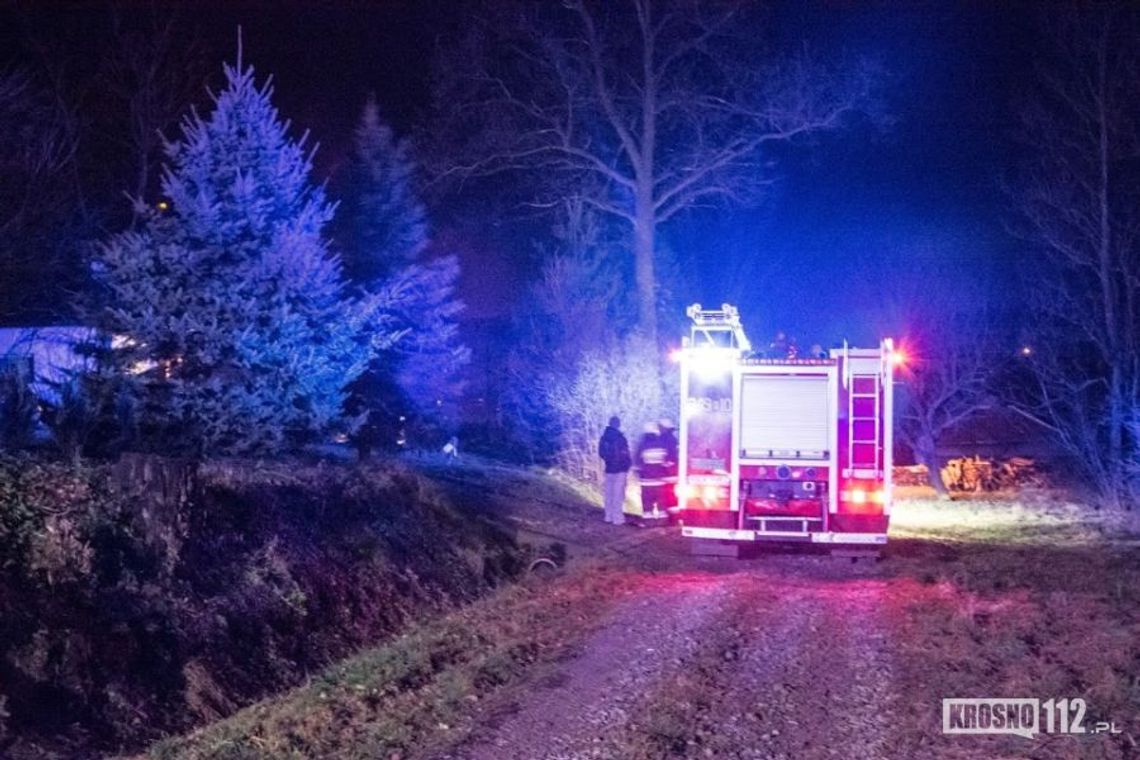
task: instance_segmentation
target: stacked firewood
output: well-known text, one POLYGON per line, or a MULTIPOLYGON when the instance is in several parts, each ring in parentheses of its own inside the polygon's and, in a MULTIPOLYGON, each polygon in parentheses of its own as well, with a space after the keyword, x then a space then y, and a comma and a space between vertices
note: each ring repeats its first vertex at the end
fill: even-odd
POLYGON ((1027 487, 1039 487, 1045 485, 1045 478, 1033 460, 1017 457, 1001 461, 990 460, 975 456, 949 460, 940 471, 941 479, 949 490, 959 492, 988 492, 1027 487))
POLYGON ((895 486, 924 486, 928 485, 928 471, 926 465, 921 465, 903 466, 897 466, 893 468, 893 482, 895 486))
MULTIPOLYGON (((1004 460, 986 459, 976 456, 951 459, 940 470, 941 480, 948 490, 954 492, 989 492, 1028 487, 1041 487, 1046 485, 1046 480, 1041 470, 1032 459, 1017 457, 1004 460)), ((927 468, 923 465, 895 467, 893 473, 895 486, 928 486, 927 468)))

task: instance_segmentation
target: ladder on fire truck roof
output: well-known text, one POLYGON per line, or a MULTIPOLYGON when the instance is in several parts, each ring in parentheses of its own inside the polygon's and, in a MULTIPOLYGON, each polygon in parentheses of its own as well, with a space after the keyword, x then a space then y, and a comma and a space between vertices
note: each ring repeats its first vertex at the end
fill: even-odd
POLYGON ((686 315, 693 321, 689 342, 689 346, 711 346, 723 348, 731 348, 747 351, 751 350, 751 346, 744 332, 737 308, 729 304, 722 304, 720 309, 703 309, 700 303, 693 303, 686 311, 686 315))

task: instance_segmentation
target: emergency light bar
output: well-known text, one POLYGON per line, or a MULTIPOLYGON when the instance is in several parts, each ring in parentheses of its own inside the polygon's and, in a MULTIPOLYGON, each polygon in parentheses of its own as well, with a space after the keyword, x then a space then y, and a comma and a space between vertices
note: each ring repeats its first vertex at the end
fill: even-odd
POLYGON ((687 308, 686 315, 693 321, 688 346, 693 347, 704 346, 726 348, 739 352, 751 351, 751 345, 744 332, 737 308, 729 304, 722 304, 721 309, 703 309, 700 303, 694 303, 687 308), (728 340, 723 342, 717 338, 718 334, 723 336, 728 340))

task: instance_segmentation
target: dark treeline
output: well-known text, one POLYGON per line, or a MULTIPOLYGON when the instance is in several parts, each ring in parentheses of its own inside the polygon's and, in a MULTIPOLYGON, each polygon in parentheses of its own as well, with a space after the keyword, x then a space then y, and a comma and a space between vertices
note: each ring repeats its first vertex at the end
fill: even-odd
MULTIPOLYGON (((440 439, 456 432, 496 454, 552 462, 589 478, 596 427, 615 411, 635 424, 676 410, 675 392, 661 362, 687 301, 728 289, 752 304, 798 302, 802 313, 868 305, 853 318, 864 331, 898 335, 912 360, 904 378, 899 440, 935 472, 941 437, 997 413, 1048 439, 1104 502, 1131 503, 1140 472, 1140 315, 1138 311, 1137 14, 1124 4, 1049 10, 1014 8, 1019 76, 1006 71, 1014 54, 989 56, 990 72, 955 51, 905 56, 881 39, 829 39, 811 20, 823 11, 672 0, 548 4, 494 3, 337 11, 297 6, 294 20, 320 36, 292 64, 281 50, 306 49, 280 15, 257 3, 204 20, 184 5, 4 7, 6 54, 0 73, 0 319, 11 325, 82 324, 128 338, 130 349, 106 351, 85 431, 115 429, 121 447, 163 450, 188 425, 198 453, 276 450, 342 435, 366 451, 399 446, 413 418, 440 439), (788 257, 763 237, 780 213, 794 218, 797 181, 828 185, 813 198, 842 198, 846 187, 870 187, 876 155, 908 165, 881 175, 911 178, 895 197, 929 194, 940 183, 991 189, 960 202, 1004 238, 1002 256, 948 212, 909 226, 892 248, 890 234, 870 231, 835 252, 788 257), (167 244, 190 250, 215 311, 196 313, 200 325, 217 325, 217 314, 249 313, 305 290, 223 292, 209 286, 245 269, 228 269, 237 249, 257 268, 281 254, 280 231, 300 227, 312 234, 307 255, 330 266, 327 304, 299 313, 291 343, 269 330, 247 345, 240 320, 218 332, 186 327, 180 290, 153 273, 170 269, 157 251, 167 244), (232 190, 257 161, 192 133, 234 128, 209 94, 228 90, 249 107, 250 125, 281 125, 262 147, 301 153, 293 192, 262 177, 280 195, 276 212, 232 190), (978 132, 968 99, 929 106, 938 84, 922 90, 911 71, 957 65, 990 83, 975 94, 1009 129, 978 132), (954 109, 966 103, 961 138, 1009 155, 1008 163, 961 168, 917 165, 921 157, 958 154, 954 109), (220 69, 237 45, 236 22, 243 22, 249 51, 266 50, 281 72, 259 68, 246 84, 220 69), (322 365, 331 389, 296 379, 323 376, 298 358, 325 340, 318 323, 358 348, 331 351, 346 365, 322 365), (198 233, 233 223, 262 238, 259 248, 198 233), (265 392, 287 402, 226 430, 214 420, 263 407, 265 392), (192 209, 208 173, 220 205, 197 217, 192 209), (761 242, 745 249, 722 230, 746 229, 761 242), (291 84, 279 93, 261 89, 270 73, 291 84), (924 139, 914 114, 936 114, 924 139), (147 367, 122 390, 125 367, 147 367), (157 267, 148 275, 131 268, 148 256, 157 267), (372 46, 364 35, 390 29, 372 46)), ((798 335, 802 343, 830 344, 844 335, 798 335)), ((94 453, 81 435, 69 436, 72 454, 94 453)), ((947 33, 982 24, 963 11, 947 33)), ((865 227, 900 225, 899 217, 873 217, 865 227)), ((912 17, 933 24, 942 11, 930 9, 912 17)))

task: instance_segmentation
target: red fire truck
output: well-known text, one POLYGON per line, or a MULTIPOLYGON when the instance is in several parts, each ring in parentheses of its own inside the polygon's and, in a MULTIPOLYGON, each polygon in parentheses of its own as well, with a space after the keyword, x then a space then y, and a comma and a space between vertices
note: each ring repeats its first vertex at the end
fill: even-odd
POLYGON ((675 512, 685 536, 729 548, 742 542, 795 541, 869 549, 886 542, 891 502, 892 435, 892 373, 898 357, 889 338, 873 349, 840 348, 818 357, 798 358, 752 351, 735 308, 726 304, 712 311, 695 304, 686 311, 692 320, 691 335, 675 355, 680 367, 679 469, 675 512))

